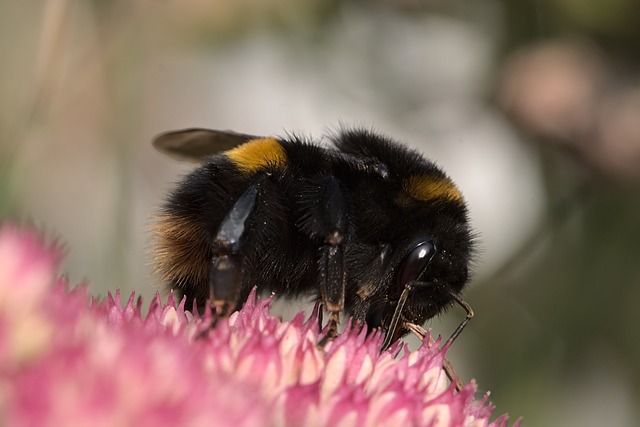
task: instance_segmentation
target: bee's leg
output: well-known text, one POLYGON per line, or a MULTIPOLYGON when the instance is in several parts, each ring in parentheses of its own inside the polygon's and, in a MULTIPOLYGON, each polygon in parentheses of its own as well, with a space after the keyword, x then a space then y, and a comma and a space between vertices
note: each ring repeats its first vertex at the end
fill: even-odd
POLYGON ((321 303, 317 303, 319 304, 318 317, 318 333, 321 333, 323 328, 323 308, 321 303))
POLYGON ((210 302, 214 310, 215 315, 227 317, 236 308, 240 294, 243 276, 242 271, 242 238, 245 231, 247 219, 254 210, 256 199, 265 176, 259 174, 247 189, 237 200, 220 225, 214 240, 213 256, 210 263, 209 274, 210 302))
MULTIPOLYGON (((464 387, 464 383, 449 360, 446 358, 444 358, 443 363, 443 369, 445 373, 451 382, 455 385, 456 391, 460 392, 464 387)), ((405 325, 407 329, 408 329, 421 340, 424 341, 428 333, 422 326, 408 322, 406 322, 405 325)), ((429 347, 433 346, 435 342, 430 335, 429 338, 429 347)))
POLYGON ((340 312, 344 310, 346 281, 344 261, 344 242, 346 237, 347 223, 347 209, 344 195, 336 178, 330 175, 320 176, 308 183, 309 186, 304 198, 300 201, 300 220, 297 227, 311 239, 319 243, 319 256, 318 263, 319 289, 324 308, 329 314, 327 334, 319 341, 319 346, 323 346, 337 335, 340 312))
MULTIPOLYGON (((456 303, 460 305, 466 312, 466 317, 460 324, 452 334, 450 338, 445 342, 444 346, 450 346, 459 335, 474 315, 472 308, 455 292, 450 292, 450 295, 456 303)), ((455 384, 456 390, 459 391, 464 388, 464 384, 450 362, 445 357, 443 364, 443 368, 447 376, 452 383, 455 384)), ((420 326, 409 322, 404 322, 403 325, 417 336, 424 341, 427 334, 426 330, 420 326)), ((401 300, 410 287, 410 283, 406 285, 405 290, 401 296, 401 300)), ((430 346, 434 344, 433 340, 429 336, 429 344, 430 346)), ((421 282, 409 282, 415 285, 416 283, 420 284, 421 282)))
POLYGON ((221 254, 213 256, 209 275, 210 295, 210 303, 216 316, 228 317, 236 307, 238 299, 238 295, 242 280, 241 263, 240 257, 236 254, 221 254))
POLYGON ((320 289, 325 307, 329 313, 327 334, 319 341, 319 346, 322 347, 329 341, 335 338, 338 333, 339 318, 340 312, 344 309, 345 291, 345 280, 344 261, 342 241, 342 235, 336 232, 329 236, 325 245, 321 248, 320 271, 320 289))

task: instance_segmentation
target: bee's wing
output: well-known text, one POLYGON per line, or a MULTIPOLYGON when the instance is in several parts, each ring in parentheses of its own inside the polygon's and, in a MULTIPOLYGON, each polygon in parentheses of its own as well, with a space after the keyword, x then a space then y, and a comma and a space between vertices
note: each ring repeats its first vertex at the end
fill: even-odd
POLYGON ((206 156, 229 150, 249 140, 261 138, 261 137, 236 132, 228 130, 214 130, 198 128, 190 128, 181 130, 163 133, 155 137, 153 141, 153 146, 161 152, 179 160, 199 161, 206 156))

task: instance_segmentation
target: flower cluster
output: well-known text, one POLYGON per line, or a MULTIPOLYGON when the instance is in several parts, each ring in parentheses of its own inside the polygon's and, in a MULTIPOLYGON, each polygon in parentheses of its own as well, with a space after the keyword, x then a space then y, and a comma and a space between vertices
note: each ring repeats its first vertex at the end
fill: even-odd
POLYGON ((302 313, 287 323, 269 314, 269 300, 258 300, 254 294, 240 311, 210 328, 211 318, 194 316, 170 295, 165 305, 157 295, 144 316, 141 300, 131 296, 123 307, 118 293, 101 302, 90 298, 84 286, 70 291, 65 279, 56 277, 60 257, 55 247, 45 245, 38 234, 5 224, 0 229, 0 425, 11 426, 234 426, 505 426, 506 416, 489 423, 492 408, 486 400, 474 401, 475 384, 471 383, 458 393, 448 384, 442 366, 444 354, 438 347, 425 345, 413 353, 398 344, 380 355, 381 336, 360 331, 346 332, 322 349, 316 347, 319 337, 317 312, 306 320, 302 313))

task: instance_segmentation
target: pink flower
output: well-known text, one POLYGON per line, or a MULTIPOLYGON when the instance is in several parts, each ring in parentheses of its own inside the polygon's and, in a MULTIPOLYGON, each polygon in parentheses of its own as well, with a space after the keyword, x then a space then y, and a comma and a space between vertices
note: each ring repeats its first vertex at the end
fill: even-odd
POLYGON ((269 300, 259 301, 253 293, 243 309, 209 329, 209 318, 194 317, 170 295, 165 305, 156 295, 145 317, 141 313, 142 303, 132 295, 123 308, 118 291, 104 301, 91 300, 83 286, 70 291, 65 280, 56 277, 59 258, 56 248, 45 245, 37 234, 7 225, 0 227, 0 425, 13 426, 238 426, 506 426, 506 416, 489 423, 492 408, 486 400, 474 401, 475 384, 471 383, 458 393, 449 385, 442 369, 443 351, 425 345, 414 353, 398 345, 380 355, 381 335, 355 331, 344 333, 322 350, 318 349, 317 312, 307 320, 301 312, 289 323, 269 315, 269 300))

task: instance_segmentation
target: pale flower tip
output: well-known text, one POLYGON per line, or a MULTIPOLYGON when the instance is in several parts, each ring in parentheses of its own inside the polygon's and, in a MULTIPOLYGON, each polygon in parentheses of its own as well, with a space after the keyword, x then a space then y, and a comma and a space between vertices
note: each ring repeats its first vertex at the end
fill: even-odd
POLYGON ((157 319, 161 319, 163 310, 164 310, 164 306, 161 298, 159 292, 156 292, 150 303, 147 316, 147 319, 153 317, 157 319))
MULTIPOLYGON (((168 294, 166 302, 166 306, 169 307, 177 308, 176 299, 173 290, 168 294)), ((155 297, 160 298, 159 292, 156 292, 155 297)), ((185 298, 182 298, 182 305, 184 305, 184 302, 185 298)))

